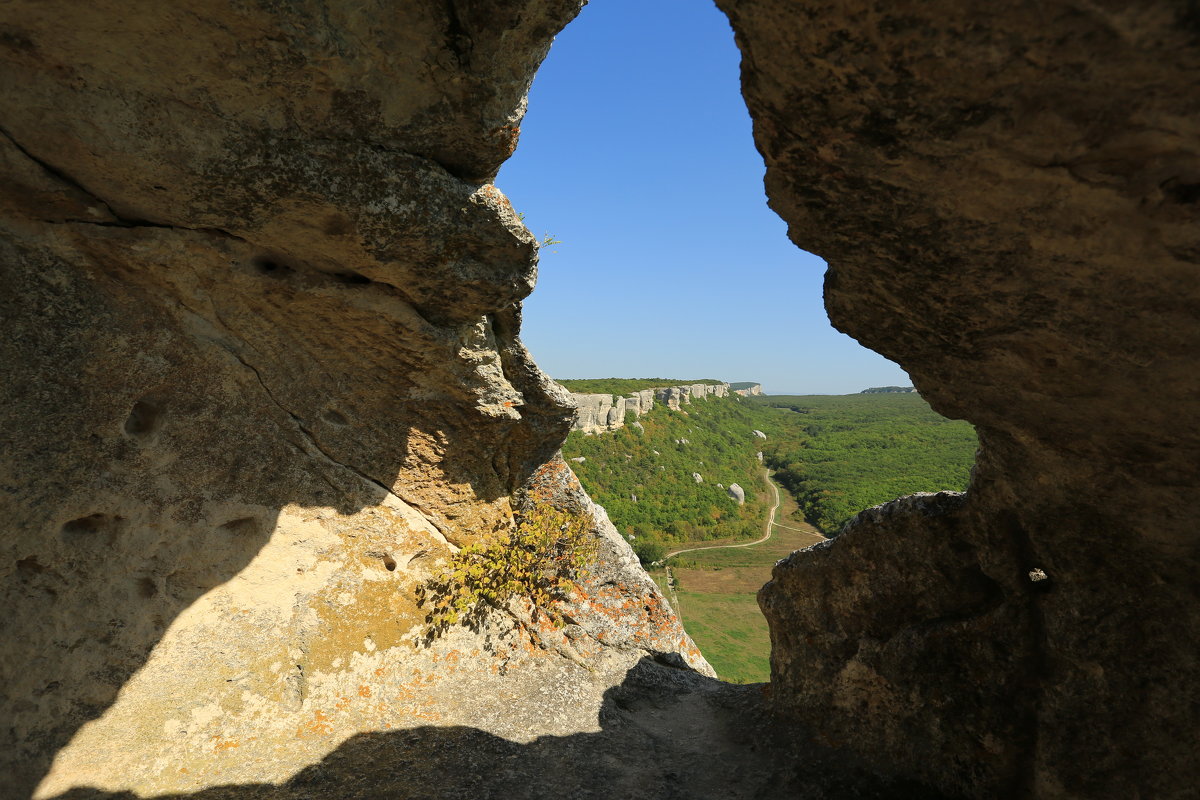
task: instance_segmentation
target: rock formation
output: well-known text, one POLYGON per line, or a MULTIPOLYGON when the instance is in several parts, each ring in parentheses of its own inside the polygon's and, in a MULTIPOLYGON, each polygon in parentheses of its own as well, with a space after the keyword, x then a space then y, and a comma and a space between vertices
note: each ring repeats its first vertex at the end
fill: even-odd
MULTIPOLYGON (((848 769, 855 759, 971 797, 1172 798, 1194 795, 1198 709, 1200 426, 1194 363, 1200 348, 1200 26, 1192 3, 887 3, 722 0, 744 53, 743 80, 772 200, 796 243, 827 258, 826 301, 834 325, 902 365, 938 411, 976 424, 982 447, 969 493, 912 497, 859 515, 837 539, 784 560, 760 597, 774 637, 771 717, 756 689, 723 688, 680 666, 706 667, 623 541, 554 455, 572 421, 570 398, 538 371, 519 341, 520 302, 533 286, 537 244, 490 179, 514 146, 531 74, 580 0, 328 4, 21 0, 6 4, 0 39, 0 304, 4 645, 0 655, 0 796, 113 798, 198 792, 219 797, 404 796, 577 796, 603 785, 611 796, 902 797, 848 769), (426 643, 414 589, 460 546, 507 528, 536 500, 588 515, 601 555, 559 630, 508 614, 426 643)), ((693 389, 678 386, 655 397, 677 411, 693 389)))
POLYGON ((730 390, 733 394, 744 397, 762 395, 762 388, 760 384, 751 384, 751 385, 740 388, 730 390))
POLYGON ((728 487, 727 492, 731 498, 735 500, 739 505, 743 505, 745 501, 745 493, 742 487, 738 483, 733 483, 728 487))
POLYGON ((797 245, 829 261, 824 294, 833 325, 903 366, 935 410, 976 424, 982 446, 968 495, 910 499, 860 516, 835 540, 782 562, 759 598, 773 630, 773 689, 780 703, 825 739, 868 755, 879 764, 972 797, 1104 798, 1189 796, 1200 768, 1200 674, 1194 645, 1200 634, 1200 525, 1200 405, 1196 398, 1196 355, 1200 350, 1200 33, 1194 6, 1174 2, 890 4, 722 0, 743 52, 743 87, 767 169, 767 192, 797 245))
POLYGON ((630 412, 639 417, 649 412, 653 407, 656 398, 671 410, 678 411, 693 398, 728 397, 728 384, 694 384, 689 386, 667 387, 641 390, 622 397, 615 397, 610 394, 595 394, 573 393, 569 395, 577 407, 571 429, 593 434, 616 430, 624 426, 625 415, 630 412))
POLYGON ((534 284, 537 244, 490 179, 515 145, 529 81, 556 31, 578 11, 579 0, 389 4, 63 3, 7 3, 0 38, 0 264, 2 477, 4 646, 0 651, 0 797, 52 796, 81 785, 151 795, 225 783, 278 782, 320 761, 350 735, 431 724, 466 726, 517 741, 594 729, 603 694, 646 655, 707 669, 628 547, 553 456, 571 424, 570 398, 537 370, 519 340, 520 302, 534 284), (416 587, 441 570, 452 550, 512 525, 535 499, 590 516, 601 558, 571 601, 569 626, 558 631, 500 614, 478 633, 458 628, 426 646, 416 587), (542 713, 510 714, 514 704, 542 713))

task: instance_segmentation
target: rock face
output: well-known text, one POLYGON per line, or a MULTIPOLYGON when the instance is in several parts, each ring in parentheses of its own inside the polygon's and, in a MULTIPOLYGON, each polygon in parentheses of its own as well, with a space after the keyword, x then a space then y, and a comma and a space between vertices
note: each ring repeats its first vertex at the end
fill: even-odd
POLYGON ((609 394, 571 394, 570 397, 577 407, 571 430, 580 430, 586 433, 596 433, 623 428, 627 405, 626 398, 615 398, 609 394))
POLYGON ((683 400, 683 392, 682 387, 669 387, 655 390, 655 400, 673 411, 680 411, 683 400))
POLYGON ((1189 795, 1200 767, 1193 734, 1200 726, 1200 674, 1193 644, 1200 636, 1200 525, 1200 410, 1195 389, 1200 327, 1200 43, 1194 9, 1179 3, 943 3, 884 6, 861 3, 718 0, 731 18, 743 56, 743 86, 767 169, 767 193, 796 244, 827 259, 826 302, 833 325, 902 365, 938 412, 976 424, 982 447, 967 497, 917 498, 862 515, 835 541, 785 560, 760 596, 773 636, 773 689, 779 702, 825 736, 896 770, 974 797, 1104 798, 1189 795))
POLYGON ((569 394, 577 407, 571 429, 593 434, 616 430, 623 427, 627 412, 632 412, 637 418, 652 410, 656 398, 671 410, 680 411, 682 404, 690 402, 691 398, 728 397, 728 384, 694 384, 694 385, 643 390, 618 398, 608 394, 569 394))
POLYGON ((728 487, 727 492, 739 505, 743 505, 745 501, 745 493, 742 487, 738 483, 733 483, 728 487))
POLYGON ((528 84, 553 35, 580 8, 578 0, 386 4, 62 3, 7 3, 0 44, 3 131, 0 137, 0 384, 4 645, 0 652, 0 797, 52 796, 78 785, 153 795, 225 783, 282 782, 358 733, 430 724, 470 726, 512 739, 593 729, 604 691, 647 654, 707 669, 629 549, 554 457, 572 419, 569 397, 538 371, 519 340, 520 302, 534 284, 537 244, 490 179, 515 145, 528 84), (454 548, 511 526, 533 497, 590 515, 601 559, 572 602, 572 625, 555 633, 502 614, 479 633, 459 629, 426 646, 415 588, 441 568, 454 548), (510 713, 525 701, 541 715, 510 713))

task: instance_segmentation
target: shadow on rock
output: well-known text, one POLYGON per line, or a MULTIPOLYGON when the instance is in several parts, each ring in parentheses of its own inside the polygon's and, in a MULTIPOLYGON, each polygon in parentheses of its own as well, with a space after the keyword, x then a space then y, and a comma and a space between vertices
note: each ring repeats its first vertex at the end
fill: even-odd
MULTIPOLYGON (((928 787, 877 777, 843 753, 819 746, 772 719, 765 701, 768 685, 734 686, 645 658, 627 673, 625 681, 607 692, 599 715, 600 731, 561 737, 543 737, 523 745, 468 727, 424 727, 394 732, 362 734, 352 737, 318 763, 304 769, 282 785, 256 784, 218 786, 193 793, 155 796, 161 800, 280 800, 396 798, 529 798, 623 798, 629 800, 679 798, 804 798, 808 800, 948 800, 928 787)), ((77 787, 54 800, 134 800, 135 794, 77 787)))

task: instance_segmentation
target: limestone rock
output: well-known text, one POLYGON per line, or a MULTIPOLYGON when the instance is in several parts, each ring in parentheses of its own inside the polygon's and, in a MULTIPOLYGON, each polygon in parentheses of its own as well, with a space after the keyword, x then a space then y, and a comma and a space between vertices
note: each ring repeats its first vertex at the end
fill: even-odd
POLYGON ((1200 730, 1200 611, 1195 578, 1200 572, 1200 406, 1195 399, 1196 355, 1200 350, 1200 44, 1193 13, 1167 0, 1128 6, 965 2, 883 7, 862 2, 722 0, 743 53, 743 88, 767 166, 766 191, 797 245, 826 259, 825 302, 833 325, 902 366, 937 411, 975 424, 981 449, 966 499, 920 499, 863 515, 835 540, 786 559, 760 597, 773 634, 773 686, 782 707, 876 763, 972 797, 1183 797, 1193 792, 1198 757, 1189 731, 1200 730), (1035 568, 1050 580, 1030 581, 1035 568))
POLYGON ((655 390, 655 400, 660 403, 666 406, 671 410, 676 411, 680 410, 683 395, 681 387, 667 387, 655 390))
POLYGON ((703 483, 703 477, 697 472, 693 472, 692 477, 693 481, 698 484, 703 483))
POLYGON ((741 486, 737 483, 733 483, 728 487, 727 492, 731 498, 735 500, 739 505, 743 505, 745 501, 745 493, 741 486))
POLYGON ((765 433, 759 430, 752 430, 754 437, 766 440, 767 437, 765 433))

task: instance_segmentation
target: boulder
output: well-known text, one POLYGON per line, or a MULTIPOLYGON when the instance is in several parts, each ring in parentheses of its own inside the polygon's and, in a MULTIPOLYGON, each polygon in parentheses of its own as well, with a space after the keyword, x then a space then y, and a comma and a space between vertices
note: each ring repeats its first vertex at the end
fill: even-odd
POLYGON ((727 490, 730 497, 736 501, 738 505, 743 505, 745 501, 745 493, 741 486, 736 483, 731 483, 727 490))

